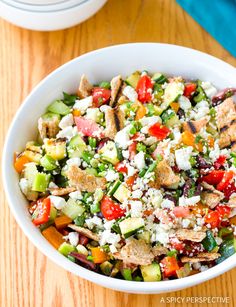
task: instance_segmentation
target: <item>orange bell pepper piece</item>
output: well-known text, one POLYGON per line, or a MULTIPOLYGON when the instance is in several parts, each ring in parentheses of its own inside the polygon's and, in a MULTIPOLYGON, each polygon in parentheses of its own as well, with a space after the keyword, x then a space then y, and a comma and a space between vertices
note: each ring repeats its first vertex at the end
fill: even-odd
POLYGON ((17 172, 20 173, 23 171, 25 164, 30 162, 28 158, 26 156, 22 155, 18 157, 17 157, 15 161, 14 166, 17 172))
POLYGON ((64 242, 63 235, 59 232, 58 232, 54 226, 51 226, 42 231, 42 235, 48 240, 51 245, 52 245, 57 249, 58 249, 60 245, 64 242))
POLYGON ((80 116, 81 114, 80 110, 74 109, 72 112, 73 116, 76 117, 80 116))
POLYGON ((67 225, 71 223, 72 221, 72 219, 65 215, 61 215, 63 216, 56 217, 54 221, 56 228, 59 229, 59 230, 64 228, 68 226, 67 225))
POLYGON ((195 143, 195 135, 193 134, 189 131, 184 131, 182 134, 182 141, 185 145, 194 147, 196 149, 200 152, 204 151, 203 150, 203 144, 201 142, 197 143, 195 143))
POLYGON ((173 102, 171 103, 170 104, 171 108, 176 112, 174 113, 177 113, 180 107, 179 103, 177 102, 173 102))
POLYGON ((139 104, 139 105, 138 109, 136 113, 135 120, 138 120, 142 118, 146 115, 146 108, 143 104, 139 104))
POLYGON ((100 247, 93 247, 95 248, 91 248, 92 258, 93 256, 93 261, 95 264, 99 264, 102 263, 108 259, 108 256, 106 252, 100 247))

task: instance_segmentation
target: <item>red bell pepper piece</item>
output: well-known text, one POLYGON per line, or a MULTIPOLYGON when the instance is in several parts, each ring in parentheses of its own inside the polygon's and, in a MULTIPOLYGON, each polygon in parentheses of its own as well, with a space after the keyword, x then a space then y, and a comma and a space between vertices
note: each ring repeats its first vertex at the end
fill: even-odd
POLYGON ((146 102, 150 102, 152 99, 152 91, 154 83, 149 76, 145 75, 139 79, 136 89, 136 90, 138 94, 138 100, 143 103, 146 102))
POLYGON ((136 155, 137 149, 136 151, 137 146, 137 142, 133 142, 131 145, 130 144, 128 148, 129 154, 129 159, 132 160, 133 160, 135 155, 136 155))
POLYGON ((195 92, 197 85, 194 83, 189 83, 185 85, 184 94, 185 97, 190 98, 193 93, 195 92))
POLYGON ((218 188, 216 189, 220 191, 224 191, 224 190, 231 182, 234 176, 234 172, 232 171, 226 171, 228 172, 224 172, 224 174, 222 180, 218 183, 216 188, 218 188))
POLYGON ((231 194, 235 193, 236 191, 236 187, 234 183, 232 183, 228 185, 224 190, 224 192, 223 190, 226 200, 228 200, 230 198, 231 194))
POLYGON ((221 218, 228 218, 230 214, 231 210, 231 208, 229 206, 225 205, 218 205, 216 208, 216 210, 219 214, 221 218))
POLYGON ((164 139, 169 135, 171 131, 165 126, 159 123, 156 123, 150 127, 148 131, 150 135, 155 137, 160 141, 164 139))
POLYGON ((216 169, 220 169, 221 166, 223 166, 226 160, 226 156, 223 155, 219 156, 219 157, 214 163, 214 168, 216 169))
POLYGON ((208 213, 205 217, 205 224, 208 224, 212 227, 210 228, 215 228, 219 227, 219 226, 221 219, 220 215, 218 211, 212 211, 208 213))
POLYGON ((122 162, 120 162, 115 165, 115 170, 119 172, 127 174, 128 170, 127 166, 122 162))
POLYGON ((104 104, 109 101, 109 100, 111 96, 111 90, 99 87, 95 87, 92 92, 93 102, 94 106, 97 107, 98 107, 104 104))
POLYGON ((123 216, 124 216, 125 212, 120 206, 120 205, 112 201, 108 196, 104 196, 101 202, 101 211, 104 217, 108 220, 117 219, 123 216))
POLYGON ((36 208, 33 214, 33 220, 34 225, 38 226, 43 224, 47 222, 48 222, 50 215, 51 203, 50 198, 43 198, 45 199, 40 199, 37 201, 36 208))
POLYGON ((220 183, 223 178, 225 171, 221 170, 214 170, 212 171, 207 175, 203 177, 202 176, 202 181, 206 182, 207 183, 212 185, 216 185, 220 183))
POLYGON ((179 267, 177 260, 174 256, 170 257, 169 255, 161 260, 162 267, 164 274, 165 277, 169 277, 174 276, 176 275, 176 271, 180 268, 179 267))

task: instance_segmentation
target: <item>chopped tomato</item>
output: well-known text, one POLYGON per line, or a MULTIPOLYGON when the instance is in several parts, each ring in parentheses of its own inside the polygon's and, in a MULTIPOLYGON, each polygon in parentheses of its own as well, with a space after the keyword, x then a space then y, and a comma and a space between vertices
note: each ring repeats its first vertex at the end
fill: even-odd
POLYGON ((219 212, 217 211, 212 211, 208 213, 205 217, 205 222, 206 224, 210 224, 211 228, 215 228, 219 227, 220 222, 221 218, 219 212))
POLYGON ((99 87, 95 87, 92 92, 93 102, 94 106, 97 107, 98 107, 104 104, 109 101, 109 100, 111 96, 111 90, 99 87))
POLYGON ((174 276, 176 275, 176 271, 180 268, 179 267, 177 260, 174 256, 170 257, 169 255, 161 260, 162 267, 164 274, 165 277, 169 277, 174 276))
POLYGON ((50 212, 51 206, 50 198, 44 198, 43 200, 41 199, 38 200, 36 206, 36 208, 33 214, 33 223, 37 226, 41 225, 47 222, 48 222, 50 216, 50 212))
POLYGON ((182 217, 182 218, 186 217, 190 215, 190 211, 188 207, 178 206, 179 207, 175 207, 173 210, 173 214, 174 212, 175 217, 179 218, 182 217))
POLYGON ((194 83, 187 83, 189 84, 185 84, 184 94, 183 95, 188 98, 190 98, 193 93, 195 92, 197 85, 194 83))
POLYGON ((212 171, 207 175, 202 178, 202 182, 203 181, 209 184, 214 185, 219 184, 223 178, 225 171, 221 170, 214 170, 212 171))
POLYGON ((128 149, 129 153, 129 159, 132 160, 133 160, 135 155, 136 155, 137 149, 136 151, 137 143, 138 142, 134 142, 130 145, 129 145, 128 149))
POLYGON ((129 177, 128 177, 125 182, 128 186, 129 188, 133 188, 132 187, 137 177, 137 174, 134 175, 129 177))
POLYGON ((180 240, 176 238, 172 238, 172 240, 170 237, 170 243, 173 249, 177 250, 178 251, 184 251, 186 243, 185 245, 185 243, 180 241, 180 240))
POLYGON ((218 205, 216 208, 217 212, 218 212, 221 218, 228 218, 230 214, 231 210, 231 208, 229 206, 225 205, 218 205))
POLYGON ((117 219, 123 216, 124 216, 125 212, 120 206, 120 205, 112 201, 112 199, 107 196, 104 196, 101 202, 101 211, 104 217, 108 220, 117 219))
POLYGON ((170 130, 165 126, 159 123, 156 123, 150 127, 148 131, 150 135, 156 137, 159 141, 163 140, 170 134, 170 130))
POLYGON ((226 160, 226 156, 223 155, 219 156, 219 157, 214 163, 214 168, 216 169, 220 169, 221 166, 223 166, 226 160))
POLYGON ((134 141, 135 141, 138 140, 136 141, 141 141, 145 140, 145 136, 139 132, 137 132, 130 138, 134 141))
POLYGON ((234 183, 229 184, 226 188, 225 188, 223 192, 224 192, 225 198, 228 200, 230 198, 231 194, 235 193, 236 191, 236 187, 234 183))
POLYGON ((122 173, 126 173, 127 175, 128 170, 126 165, 122 162, 120 162, 115 165, 115 170, 122 173))
POLYGON ((149 76, 145 75, 139 79, 136 89, 136 90, 138 94, 138 100, 143 103, 146 102, 150 102, 152 99, 152 91, 154 83, 149 76))
POLYGON ((80 132, 84 135, 86 136, 101 137, 103 136, 103 133, 101 129, 97 123, 90 119, 87 119, 83 117, 74 117, 75 122, 78 130, 80 132))
POLYGON ((218 183, 216 188, 218 189, 216 190, 222 191, 229 185, 232 180, 234 176, 234 172, 232 171, 227 171, 229 172, 224 172, 224 174, 222 180, 218 183))
POLYGON ((79 236, 79 244, 84 245, 84 246, 88 244, 89 240, 88 237, 85 236, 81 234, 79 236))

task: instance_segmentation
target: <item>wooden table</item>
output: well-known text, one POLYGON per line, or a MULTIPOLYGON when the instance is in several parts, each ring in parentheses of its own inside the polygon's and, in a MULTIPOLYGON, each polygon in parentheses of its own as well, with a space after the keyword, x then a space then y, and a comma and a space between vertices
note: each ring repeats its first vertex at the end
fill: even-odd
MULTIPOLYGON (((236 60, 226 51, 179 7, 174 0, 109 0, 102 10, 92 18, 80 25, 67 30, 48 33, 29 31, 18 28, 2 20, 0 22, 0 77, 1 109, 0 114, 1 148, 9 125, 18 107, 26 96, 38 82, 54 69, 73 58, 91 50, 115 44, 133 42, 162 42, 188 46, 209 53, 222 59, 236 66, 236 60)), ((228 306, 236 306, 236 296, 234 288, 236 273, 236 269, 201 285, 173 293, 157 295, 140 295, 124 294, 103 288, 68 273, 50 261, 44 256, 27 240, 11 214, 2 191, 1 196, 0 231, 0 306, 9 307, 41 306, 45 307, 56 306, 106 307, 125 306, 133 307, 146 306, 181 306, 176 303, 166 304, 161 302, 168 297, 209 296, 216 296, 231 297, 228 306)), ((210 304, 207 306, 225 306, 222 304, 210 304)), ((194 306, 194 304, 186 304, 182 306, 194 306)))

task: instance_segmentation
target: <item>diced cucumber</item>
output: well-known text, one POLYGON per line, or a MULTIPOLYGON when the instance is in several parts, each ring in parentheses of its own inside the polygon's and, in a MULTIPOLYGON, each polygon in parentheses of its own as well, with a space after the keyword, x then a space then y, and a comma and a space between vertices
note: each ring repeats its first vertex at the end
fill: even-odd
POLYGON ((126 281, 127 280, 132 281, 132 272, 130 268, 123 268, 121 271, 122 275, 126 281))
POLYGON ((80 216, 84 213, 85 209, 81 202, 75 200, 71 198, 69 198, 68 202, 67 200, 67 205, 62 208, 62 212, 69 217, 74 220, 75 219, 79 216, 80 216))
POLYGON ((100 203, 94 203, 90 205, 90 212, 94 214, 100 212, 101 211, 100 208, 100 203))
POLYGON ((45 192, 48 186, 49 182, 51 176, 49 174, 41 173, 37 173, 35 176, 32 187, 33 192, 34 191, 41 192, 45 192))
POLYGON ((182 267, 178 270, 176 272, 178 278, 183 278, 189 276, 189 275, 191 271, 190 265, 189 263, 185 263, 183 267, 182 267))
POLYGON ((75 224, 75 225, 79 226, 83 226, 85 222, 86 217, 85 216, 84 214, 79 216, 74 220, 75 224))
POLYGON ((70 158, 79 157, 81 157, 84 151, 86 150, 87 146, 85 142, 84 141, 81 136, 77 135, 73 137, 72 138, 69 143, 67 148, 68 150, 68 154, 70 158))
POLYGON ((47 155, 51 157, 56 160, 61 160, 65 158, 67 154, 66 151, 66 141, 62 139, 45 139, 44 142, 44 147, 47 155))
POLYGON ((62 117, 58 114, 50 112, 48 112, 46 113, 41 116, 42 118, 43 119, 48 121, 57 119, 59 121, 61 118, 62 117))
POLYGON ((28 181, 29 186, 32 188, 33 183, 36 175, 38 172, 36 165, 36 163, 33 162, 25 164, 25 166, 23 172, 23 177, 27 179, 28 181))
POLYGON ((167 87, 165 89, 163 97, 163 102, 160 107, 164 110, 166 110, 169 106, 171 102, 173 102, 178 99, 179 96, 183 94, 184 88, 184 84, 180 82, 170 82, 172 83, 168 83, 167 87))
POLYGON ((142 240, 141 239, 145 241, 146 243, 150 243, 151 235, 149 231, 142 231, 142 232, 137 234, 138 239, 142 240))
POLYGON ((152 77, 152 81, 153 79, 156 83, 161 84, 165 83, 167 80, 167 78, 161 73, 155 73, 152 77))
POLYGON ((111 87, 110 82, 105 81, 101 81, 103 82, 100 82, 99 87, 105 88, 106 89, 110 89, 111 87))
POLYGON ((236 252, 236 239, 234 238, 232 239, 226 240, 221 244, 219 249, 218 252, 221 256, 217 259, 216 260, 217 265, 219 263, 220 263, 232 255, 236 252))
POLYGON ((93 154, 87 151, 83 151, 82 155, 81 156, 84 161, 88 164, 90 164, 91 161, 93 157, 93 154))
POLYGON ((57 168, 56 162, 52 157, 48 155, 44 155, 41 159, 40 162, 41 166, 47 171, 51 171, 57 168))
POLYGON ((50 104, 47 109, 47 111, 61 115, 65 115, 69 114, 71 110, 70 107, 68 107, 65 103, 64 104, 62 100, 56 100, 50 104))
POLYGON ((132 217, 125 219, 119 223, 120 231, 121 229, 121 234, 126 238, 127 238, 135 233, 139 230, 143 228, 144 226, 144 220, 141 218, 132 217))
POLYGON ((217 245, 216 241, 211 231, 207 229, 206 236, 201 243, 202 243, 203 247, 208 251, 212 251, 217 245))
POLYGON ((163 122, 168 128, 178 125, 180 123, 179 120, 179 119, 176 113, 172 110, 168 110, 164 112, 161 117, 163 121, 163 122))
POLYGON ((91 175, 98 176, 97 170, 94 168, 86 168, 86 172, 91 175))
POLYGON ((98 108, 90 108, 88 109, 87 109, 85 117, 88 119, 90 119, 96 122, 97 123, 101 123, 102 119, 103 121, 103 116, 104 116, 102 112, 100 112, 98 108))
POLYGON ((62 255, 67 256, 72 252, 77 250, 76 249, 73 245, 72 245, 68 243, 64 242, 59 246, 58 250, 62 255))
POLYGON ((121 184, 120 180, 118 180, 113 183, 115 184, 112 184, 108 192, 108 196, 112 196, 117 190, 118 188, 121 184))
POLYGON ((155 262, 149 265, 142 266, 140 267, 143 279, 146 282, 153 282, 160 281, 161 279, 161 274, 160 265, 157 263, 155 262))
POLYGON ((99 154, 101 154, 101 159, 105 161, 109 162, 114 165, 118 163, 119 162, 117 149, 115 143, 111 141, 109 141, 99 150, 99 154))
POLYGON ((130 190, 125 187, 124 184, 121 184, 116 190, 114 194, 113 193, 113 197, 117 199, 118 201, 122 203, 127 199, 129 198, 131 193, 130 190))
POLYGON ((127 84, 131 86, 136 89, 138 82, 141 76, 141 73, 138 71, 137 71, 132 74, 125 80, 127 84))
POLYGON ((101 201, 104 195, 104 194, 101 188, 97 188, 94 193, 94 201, 97 202, 101 201))
POLYGON ((108 261, 103 262, 100 266, 100 268, 103 274, 109 276, 110 276, 112 271, 113 265, 108 261))

